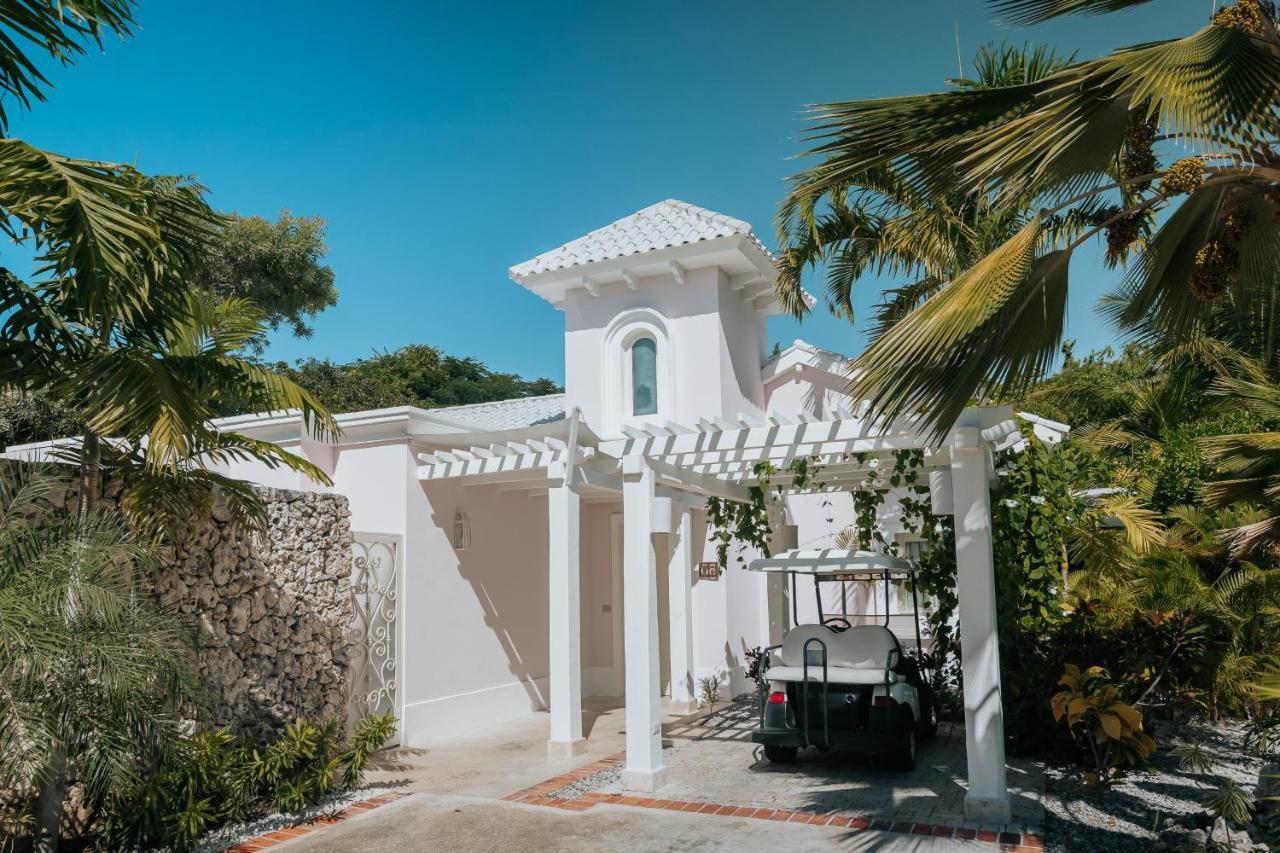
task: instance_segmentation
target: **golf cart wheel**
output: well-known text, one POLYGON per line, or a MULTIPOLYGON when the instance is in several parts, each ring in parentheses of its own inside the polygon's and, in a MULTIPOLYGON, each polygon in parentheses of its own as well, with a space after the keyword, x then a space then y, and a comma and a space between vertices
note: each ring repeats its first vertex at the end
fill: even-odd
POLYGON ((916 752, 917 742, 914 729, 909 729, 907 733, 903 744, 900 748, 889 755, 890 763, 893 769, 906 772, 913 770, 916 762, 916 752))
POLYGON ((937 736, 939 725, 939 721, 936 708, 930 698, 924 710, 924 719, 921 724, 920 729, 920 736, 924 739, 931 739, 937 736))
POLYGON ((794 763, 796 759, 798 750, 796 747, 788 747, 773 745, 764 745, 764 752, 765 756, 770 762, 777 763, 794 763))

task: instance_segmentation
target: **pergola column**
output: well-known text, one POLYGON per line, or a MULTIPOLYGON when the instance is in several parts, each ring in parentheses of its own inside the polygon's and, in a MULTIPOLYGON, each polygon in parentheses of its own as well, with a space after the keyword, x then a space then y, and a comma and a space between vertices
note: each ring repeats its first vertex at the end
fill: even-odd
POLYGON ((679 514, 676 536, 668 567, 670 676, 671 680, 670 711, 675 714, 688 714, 696 710, 694 678, 694 644, 692 618, 693 607, 692 598, 693 534, 692 511, 687 505, 680 504, 676 506, 679 514))
POLYGON ((987 449, 976 427, 956 428, 951 449, 951 463, 956 543, 958 607, 961 638, 967 764, 969 789, 965 799, 966 818, 987 823, 1004 823, 1011 819, 1011 807, 1007 786, 1002 697, 997 626, 987 449))
POLYGON ((654 516, 655 476, 646 459, 640 456, 626 456, 623 460, 623 582, 624 610, 626 758, 622 776, 624 787, 635 790, 654 791, 665 782, 661 740, 659 648, 656 573, 656 556, 652 538, 654 516))
POLYGON ((580 499, 573 483, 565 479, 548 488, 549 548, 549 632, 550 646, 549 661, 550 737, 547 744, 549 758, 568 757, 583 754, 586 746, 582 731, 580 570, 580 499))

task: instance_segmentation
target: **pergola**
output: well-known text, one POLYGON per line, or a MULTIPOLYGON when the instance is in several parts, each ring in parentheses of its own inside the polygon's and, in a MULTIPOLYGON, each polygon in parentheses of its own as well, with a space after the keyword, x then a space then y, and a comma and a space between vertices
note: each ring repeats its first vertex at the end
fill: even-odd
MULTIPOLYGON (((624 428, 623 436, 599 438, 589 430, 576 413, 556 424, 498 433, 429 436, 434 451, 420 455, 419 480, 463 479, 471 483, 499 483, 508 488, 545 489, 548 495, 550 599, 550 754, 565 756, 583 752, 579 538, 581 500, 622 498, 626 757, 623 779, 628 788, 651 791, 664 784, 660 712, 660 676, 655 533, 676 534, 669 561, 672 702, 693 701, 692 570, 694 559, 691 513, 709 497, 747 501, 757 463, 768 460, 779 470, 769 480, 770 491, 799 492, 785 467, 794 459, 813 458, 821 467, 821 490, 850 490, 864 481, 876 460, 904 450, 922 450, 936 502, 954 511, 969 790, 965 802, 969 819, 1006 823, 1010 808, 1006 775, 990 511, 992 452, 1022 440, 1009 406, 967 409, 941 443, 912 430, 884 426, 842 410, 827 419, 770 417, 702 420, 695 427, 669 423, 624 428)), ((771 642, 780 642, 789 614, 786 582, 779 576, 768 579, 771 642)))

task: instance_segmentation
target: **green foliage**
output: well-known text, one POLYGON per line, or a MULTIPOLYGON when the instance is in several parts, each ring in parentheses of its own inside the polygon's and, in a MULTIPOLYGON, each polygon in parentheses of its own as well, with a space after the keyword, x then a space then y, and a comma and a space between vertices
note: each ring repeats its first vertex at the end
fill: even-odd
POLYGON ((54 438, 79 434, 84 426, 83 419, 70 407, 45 394, 12 390, 0 390, 0 449, 15 444, 43 441, 54 438))
POLYGON ((179 735, 179 711, 195 697, 193 657, 189 635, 175 616, 160 612, 138 584, 138 575, 157 561, 153 549, 113 513, 58 515, 49 510, 51 501, 60 500, 70 486, 66 478, 25 466, 0 469, 0 696, 0 790, 30 792, 30 785, 47 783, 57 772, 49 756, 60 753, 94 800, 134 780, 133 767, 143 754, 166 755, 179 735))
POLYGON ((1085 788, 1097 793, 1115 784, 1126 769, 1146 760, 1156 748, 1155 740, 1144 731, 1142 714, 1123 700, 1121 692, 1104 668, 1094 666, 1081 671, 1076 665, 1066 664, 1050 703, 1054 720, 1063 722, 1087 756, 1090 767, 1084 774, 1085 788))
MULTIPOLYGON (((797 490, 820 489, 819 468, 808 456, 795 459, 781 472, 768 459, 757 463, 752 467, 756 482, 749 487, 749 501, 743 502, 714 497, 707 498, 705 510, 711 538, 716 544, 717 558, 722 569, 727 567, 730 544, 735 541, 758 552, 766 557, 771 556, 772 532, 770 513, 781 497, 782 489, 776 494, 770 494, 775 484, 797 490)), ((745 556, 740 553, 736 561, 740 564, 745 563, 745 556)))
POLYGON ((176 751, 152 762, 136 785, 116 792, 106 803, 97 833, 99 842, 109 849, 129 850, 165 846, 178 851, 190 849, 201 835, 223 824, 268 811, 296 812, 315 805, 328 794, 360 785, 369 757, 386 742, 394 730, 395 720, 390 714, 372 716, 362 720, 346 744, 340 742, 337 722, 316 723, 296 719, 273 740, 265 744, 233 738, 226 729, 203 731, 184 740, 176 751))
MULTIPOLYGON (((285 325, 298 337, 310 337, 313 331, 307 322, 324 309, 336 304, 338 297, 332 269, 321 263, 327 251, 324 240, 325 220, 319 217, 296 217, 282 210, 275 223, 258 216, 243 217, 234 214, 224 217, 219 232, 209 241, 197 283, 222 298, 245 299, 259 306, 272 330, 285 325)), ((260 350, 266 339, 260 336, 251 343, 260 350)))
POLYGON ((526 380, 517 375, 492 371, 477 360, 446 355, 436 347, 420 344, 407 346, 393 352, 385 352, 344 364, 336 364, 327 360, 305 359, 292 366, 282 363, 275 364, 275 370, 310 391, 330 411, 355 411, 376 408, 407 405, 432 408, 558 393, 561 389, 549 379, 526 380))

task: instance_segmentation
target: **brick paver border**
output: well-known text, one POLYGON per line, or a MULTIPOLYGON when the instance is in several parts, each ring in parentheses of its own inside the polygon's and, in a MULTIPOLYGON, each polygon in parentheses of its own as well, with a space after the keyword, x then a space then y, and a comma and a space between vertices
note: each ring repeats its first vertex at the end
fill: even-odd
POLYGON ((310 833, 319 828, 324 827, 402 799, 412 795, 407 793, 397 792, 391 792, 354 803, 336 814, 318 817, 308 822, 270 832, 260 836, 239 842, 224 849, 223 853, 252 853, 310 833))
POLYGON ((617 753, 503 797, 504 801, 555 808, 572 812, 586 811, 598 804, 606 804, 744 818, 831 826, 854 831, 862 830, 892 832, 991 843, 1003 853, 1042 853, 1044 846, 1042 838, 1034 834, 1008 831, 1002 828, 976 828, 909 821, 892 821, 892 814, 880 818, 838 813, 749 807, 694 801, 671 800, 635 794, 613 794, 587 792, 574 797, 555 797, 551 794, 599 772, 624 763, 625 753, 617 753))

